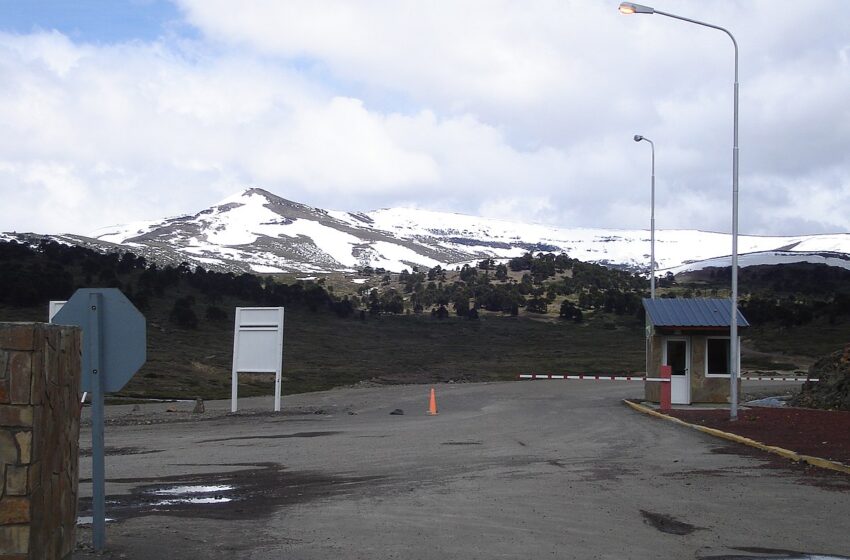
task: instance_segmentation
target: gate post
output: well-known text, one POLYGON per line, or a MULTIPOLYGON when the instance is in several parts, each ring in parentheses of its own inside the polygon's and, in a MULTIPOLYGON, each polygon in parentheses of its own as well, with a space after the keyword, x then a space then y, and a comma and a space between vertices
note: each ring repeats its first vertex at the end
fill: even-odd
POLYGON ((663 412, 669 412, 671 409, 671 383, 672 367, 668 365, 662 365, 660 368, 660 376, 662 380, 660 387, 660 410, 663 412))

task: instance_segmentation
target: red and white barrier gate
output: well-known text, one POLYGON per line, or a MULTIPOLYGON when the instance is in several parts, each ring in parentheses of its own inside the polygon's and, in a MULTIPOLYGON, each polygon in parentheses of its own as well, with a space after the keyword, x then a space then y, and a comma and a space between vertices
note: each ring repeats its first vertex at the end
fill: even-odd
MULTIPOLYGON (((574 375, 542 374, 519 374, 518 379, 543 380, 588 380, 611 381, 665 381, 660 377, 656 378, 646 377, 641 375, 635 376, 590 375, 574 375)), ((763 381, 818 382, 820 378, 810 378, 798 376, 777 376, 773 377, 759 376, 743 376, 739 379, 743 381, 763 381)))
POLYGON ((610 381, 646 381, 661 382, 660 410, 667 411, 671 409, 671 376, 672 370, 671 366, 662 365, 660 369, 660 377, 630 376, 579 375, 557 375, 523 374, 518 375, 520 379, 545 379, 549 380, 556 379, 589 380, 610 381))
POLYGON ((660 411, 665 412, 669 412, 672 407, 672 385, 671 381, 672 371, 672 366, 668 365, 660 365, 660 372, 661 380, 665 382, 660 385, 660 411))
POLYGON ((803 382, 809 381, 814 382, 818 382, 820 378, 810 378, 799 376, 775 376, 771 377, 767 376, 742 376, 741 381, 780 381, 803 382))
POLYGON ((648 379, 643 376, 618 376, 596 375, 566 375, 544 374, 520 374, 518 379, 559 379, 582 380, 622 381, 632 381, 659 380, 657 379, 648 379))

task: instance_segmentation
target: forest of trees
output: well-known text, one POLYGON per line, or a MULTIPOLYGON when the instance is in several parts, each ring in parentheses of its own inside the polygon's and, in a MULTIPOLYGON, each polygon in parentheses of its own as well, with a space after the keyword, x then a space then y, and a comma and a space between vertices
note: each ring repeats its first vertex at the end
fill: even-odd
POLYGON ((402 271, 397 278, 401 293, 390 287, 391 275, 382 272, 382 281, 388 287, 381 291, 365 286, 361 288, 359 295, 366 300, 365 306, 371 314, 404 312, 422 313, 428 310, 438 318, 447 316, 448 309, 458 316, 476 319, 479 315, 479 309, 516 316, 522 308, 528 313, 543 314, 553 311, 552 304, 561 296, 571 296, 577 301, 569 306, 561 306, 559 316, 581 322, 583 315, 579 309, 597 309, 616 314, 634 314, 640 311, 640 295, 648 286, 647 280, 638 275, 572 259, 563 254, 540 253, 536 255, 527 253, 504 263, 497 263, 492 259, 484 259, 474 266, 464 265, 452 274, 453 281, 447 281, 447 270, 437 266, 426 271, 402 271))
MULTIPOLYGON (((210 321, 224 321, 230 316, 220 304, 226 296, 258 306, 299 306, 313 311, 363 319, 388 314, 429 314, 438 320, 454 316, 477 320, 482 310, 508 315, 555 313, 564 320, 582 323, 590 311, 643 318, 642 298, 648 295, 648 280, 641 275, 572 259, 565 254, 529 253, 502 263, 486 258, 474 266, 466 265, 452 271, 439 266, 426 270, 411 269, 397 274, 370 268, 359 271, 379 280, 341 297, 324 287, 324 281, 283 283, 267 276, 209 271, 186 264, 162 267, 130 252, 107 254, 45 240, 33 246, 15 241, 0 242, 0 304, 23 307, 45 304, 50 300, 67 300, 78 287, 118 287, 144 312, 153 300, 172 293, 171 321, 185 328, 196 328, 200 318, 210 321), (180 293, 180 286, 191 288, 191 293, 180 293)), ((850 314, 850 271, 823 265, 787 265, 780 267, 752 267, 741 270, 741 285, 749 288, 741 297, 741 308, 752 324, 775 322, 784 326, 802 325, 822 315, 832 322, 850 314)), ((717 297, 717 289, 728 276, 728 268, 708 271, 700 286, 678 286, 670 273, 658 280, 661 297, 717 297)))
MULTIPOLYGON (((89 249, 44 240, 34 247, 13 241, 0 243, 0 304, 23 307, 45 304, 51 300, 66 300, 80 287, 117 287, 144 313, 153 298, 161 298, 184 283, 201 294, 206 305, 203 316, 209 320, 223 320, 229 317, 218 305, 222 298, 229 296, 259 306, 303 306, 312 310, 327 309, 343 316, 354 315, 354 306, 345 298, 335 298, 319 284, 281 284, 256 275, 214 272, 198 267, 192 269, 188 264, 160 267, 131 252, 103 254, 89 249)), ((195 328, 199 322, 195 296, 187 295, 176 298, 170 316, 173 322, 187 328, 195 328)))

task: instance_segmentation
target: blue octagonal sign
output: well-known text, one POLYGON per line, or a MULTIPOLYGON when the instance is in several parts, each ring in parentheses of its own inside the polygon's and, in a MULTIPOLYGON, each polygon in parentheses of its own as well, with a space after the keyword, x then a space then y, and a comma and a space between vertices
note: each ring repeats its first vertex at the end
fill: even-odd
POLYGON ((92 381, 93 368, 100 377, 103 392, 116 392, 121 390, 146 361, 146 323, 144 317, 119 289, 113 288, 84 288, 76 291, 71 298, 53 318, 55 324, 78 326, 83 330, 82 359, 82 391, 93 392, 92 381))

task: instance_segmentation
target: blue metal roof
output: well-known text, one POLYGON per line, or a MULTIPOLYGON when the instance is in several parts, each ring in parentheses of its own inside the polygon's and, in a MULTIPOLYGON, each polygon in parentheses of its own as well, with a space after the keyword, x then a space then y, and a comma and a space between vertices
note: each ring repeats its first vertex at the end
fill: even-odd
MULTIPOLYGON (((699 328, 715 328, 726 327, 730 325, 731 299, 714 299, 702 298, 692 299, 672 298, 650 299, 644 298, 643 304, 652 325, 656 327, 699 328)), ((738 308, 737 313, 738 327, 746 327, 750 325, 738 308)))

